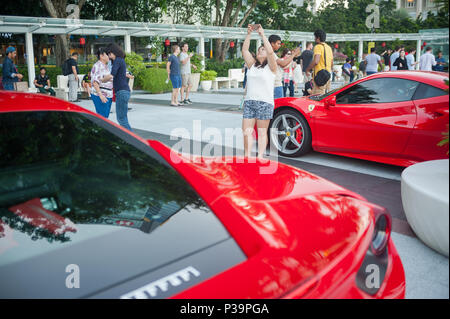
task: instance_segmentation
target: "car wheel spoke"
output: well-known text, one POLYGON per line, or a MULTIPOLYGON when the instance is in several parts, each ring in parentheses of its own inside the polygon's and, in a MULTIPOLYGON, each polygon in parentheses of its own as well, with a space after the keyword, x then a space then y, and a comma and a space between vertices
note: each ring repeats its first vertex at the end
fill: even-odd
POLYGON ((289 142, 289 137, 286 137, 283 142, 281 147, 281 151, 285 152, 286 151, 286 147, 289 142))
POLYGON ((296 139, 292 136, 289 138, 290 140, 297 148, 301 148, 301 146, 296 139))
POLYGON ((289 130, 290 127, 289 126, 285 115, 282 115, 282 123, 283 121, 284 128, 286 131, 289 130))
POLYGON ((299 124, 293 128, 292 131, 296 131, 298 129, 303 125, 299 124))

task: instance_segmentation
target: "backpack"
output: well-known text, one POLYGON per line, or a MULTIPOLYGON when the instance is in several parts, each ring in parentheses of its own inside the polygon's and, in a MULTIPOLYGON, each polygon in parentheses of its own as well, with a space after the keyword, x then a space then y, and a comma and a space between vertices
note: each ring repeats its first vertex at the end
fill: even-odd
POLYGON ((71 72, 71 68, 69 62, 70 62, 69 60, 71 59, 68 59, 63 63, 62 67, 62 71, 64 76, 66 76, 70 74, 71 72))
POLYGON ((359 70, 363 72, 366 70, 366 61, 364 60, 362 61, 361 62, 359 66, 359 70))
POLYGON ((331 77, 331 73, 326 69, 327 65, 326 60, 326 48, 322 43, 322 45, 324 48, 324 56, 325 68, 321 70, 315 75, 314 80, 314 82, 318 85, 316 86, 321 86, 325 85, 329 81, 331 77))

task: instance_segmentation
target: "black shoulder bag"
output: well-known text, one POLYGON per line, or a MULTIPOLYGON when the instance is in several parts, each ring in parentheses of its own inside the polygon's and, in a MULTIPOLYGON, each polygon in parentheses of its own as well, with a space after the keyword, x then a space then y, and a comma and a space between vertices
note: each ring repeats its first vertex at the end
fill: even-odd
POLYGON ((331 73, 326 69, 327 65, 326 52, 326 47, 322 44, 324 48, 324 56, 325 68, 321 70, 315 75, 314 80, 314 81, 317 85, 318 86, 322 86, 326 84, 330 79, 331 77, 331 73))

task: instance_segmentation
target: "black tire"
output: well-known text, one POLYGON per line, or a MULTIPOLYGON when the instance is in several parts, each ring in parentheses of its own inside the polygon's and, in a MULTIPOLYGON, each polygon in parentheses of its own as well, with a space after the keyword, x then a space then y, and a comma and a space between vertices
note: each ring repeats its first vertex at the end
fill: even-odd
POLYGON ((289 108, 285 108, 276 113, 270 123, 268 136, 270 141, 271 148, 278 151, 279 154, 286 157, 298 157, 307 153, 311 150, 311 143, 312 139, 311 130, 305 118, 296 110, 289 108), (300 144, 297 139, 298 134, 298 130, 293 131, 285 130, 283 116, 287 122, 290 129, 292 129, 299 125, 303 136, 300 144), (283 144, 285 141, 288 137, 288 141, 283 152, 283 144), (276 134, 275 132, 281 132, 286 131, 285 135, 276 134), (294 138, 300 146, 294 144, 291 138, 294 138))

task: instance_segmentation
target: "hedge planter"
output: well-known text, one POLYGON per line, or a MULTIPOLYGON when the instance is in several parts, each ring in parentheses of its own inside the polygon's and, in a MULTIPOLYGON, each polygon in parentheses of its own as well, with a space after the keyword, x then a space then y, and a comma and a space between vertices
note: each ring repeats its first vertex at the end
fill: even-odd
POLYGON ((211 90, 212 85, 212 81, 210 80, 206 81, 202 81, 201 80, 200 85, 202 89, 202 90, 207 91, 211 90))
POLYGON ((449 257, 449 160, 434 160, 413 165, 405 169, 402 174, 401 181, 401 193, 404 210, 409 224, 419 238, 427 245, 445 256, 449 257))

